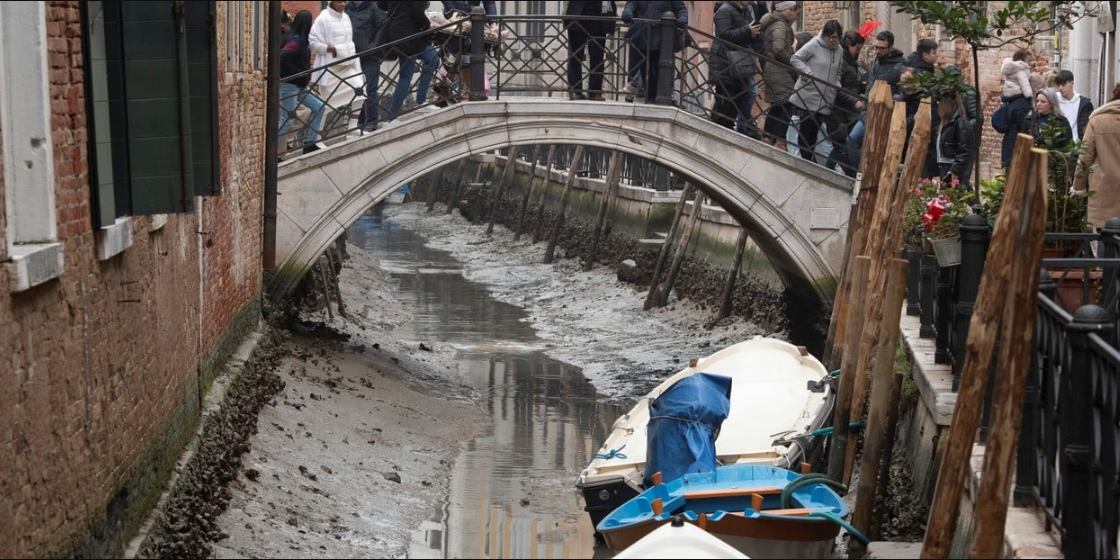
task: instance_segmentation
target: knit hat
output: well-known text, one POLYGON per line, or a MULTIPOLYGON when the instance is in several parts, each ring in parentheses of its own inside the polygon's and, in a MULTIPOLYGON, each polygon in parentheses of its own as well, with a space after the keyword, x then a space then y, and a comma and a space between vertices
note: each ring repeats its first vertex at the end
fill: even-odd
POLYGON ((780 1, 775 4, 775 11, 782 11, 796 7, 798 3, 795 1, 780 1))

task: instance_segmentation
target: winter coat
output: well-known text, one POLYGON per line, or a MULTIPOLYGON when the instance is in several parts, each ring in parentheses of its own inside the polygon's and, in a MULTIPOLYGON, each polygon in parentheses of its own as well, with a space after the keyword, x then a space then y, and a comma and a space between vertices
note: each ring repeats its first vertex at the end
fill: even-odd
POLYGON ((1094 227, 1103 227, 1109 218, 1120 216, 1120 101, 1114 101, 1103 105, 1092 114, 1086 127, 1073 188, 1078 191, 1085 191, 1086 187, 1096 193, 1088 200, 1088 219, 1094 227), (1095 164, 1087 174, 1083 170, 1095 164))
POLYGON ((377 46, 376 40, 378 32, 388 20, 387 13, 376 5, 376 1, 366 1, 360 2, 348 1, 345 11, 350 18, 353 31, 353 39, 357 53, 361 53, 377 46))
POLYGON ((1024 61, 1016 61, 1009 58, 1005 58, 1001 68, 1001 73, 1004 79, 1002 91, 1002 97, 1009 98, 1018 95, 1023 95, 1024 97, 1031 98, 1033 93, 1029 80, 1030 74, 1030 66, 1024 61))
MULTIPOLYGON (((622 22, 630 24, 636 19, 654 20, 659 22, 663 13, 672 11, 675 15, 677 29, 684 29, 688 24, 688 14, 686 2, 680 1, 628 1, 621 15, 622 22)), ((648 26, 644 21, 631 24, 626 36, 636 48, 649 52, 661 50, 661 34, 659 24, 648 26)), ((680 51, 683 47, 683 36, 678 32, 675 36, 673 48, 674 52, 680 51)))
MULTIPOLYGON (((351 21, 348 15, 328 8, 322 11, 313 23, 309 36, 310 50, 315 54, 314 67, 319 69, 336 61, 351 57, 357 53, 354 41, 351 21), (332 54, 327 51, 328 45, 334 45, 336 53, 332 54)), ((347 94, 353 97, 353 90, 347 92, 348 87, 339 87, 339 81, 344 79, 351 88, 364 88, 364 76, 357 58, 341 64, 334 64, 329 71, 319 71, 312 74, 312 81, 319 85, 321 94, 329 98, 347 94)))
POLYGON ((713 42, 710 52, 709 66, 711 75, 715 77, 725 77, 730 65, 730 57, 725 42, 747 49, 749 53, 753 54, 753 46, 756 39, 761 37, 761 31, 757 37, 751 32, 750 25, 753 21, 747 9, 730 2, 724 2, 714 14, 714 22, 715 36, 721 40, 713 42))
POLYGON ((873 60, 867 74, 867 85, 864 96, 869 96, 875 82, 880 80, 885 81, 891 86, 892 96, 897 95, 901 92, 901 76, 905 63, 903 52, 893 48, 885 57, 878 57, 873 60))
MULTIPOLYGON (((280 63, 281 77, 285 78, 309 70, 311 66, 310 57, 311 52, 309 46, 299 34, 291 33, 284 37, 280 55, 280 63)), ((310 81, 310 74, 286 82, 302 88, 308 86, 310 81)))
POLYGON ((958 178, 963 186, 970 187, 969 180, 972 171, 973 161, 974 134, 966 116, 957 112, 945 126, 939 129, 936 139, 936 160, 940 169, 940 175, 945 180, 951 172, 958 178))
POLYGON ((841 47, 843 58, 840 74, 840 87, 837 91, 832 114, 835 121, 829 124, 830 137, 833 142, 844 142, 849 134, 851 125, 858 120, 861 110, 856 108, 856 102, 861 101, 860 94, 862 87, 863 71, 859 66, 857 58, 850 55, 846 49, 841 47))
POLYGON ((1032 104, 1030 99, 1022 96, 1016 96, 1010 100, 1005 99, 1009 104, 1009 121, 1013 127, 1003 136, 1001 147, 1001 163, 1005 168, 1013 155, 1015 140, 1017 135, 1023 128, 1024 124, 1029 124, 1030 117, 1032 110, 1032 104))
POLYGON ((761 24, 765 56, 769 59, 762 70, 765 84, 766 98, 771 107, 777 107, 788 102, 793 92, 795 83, 794 74, 791 70, 790 60, 794 53, 793 48, 794 33, 790 24, 780 13, 772 12, 763 17, 761 24))
POLYGON ((822 31, 794 54, 791 58, 791 65, 800 72, 817 79, 813 80, 802 76, 798 77, 791 100, 795 106, 810 112, 827 115, 831 114, 838 87, 840 86, 840 72, 843 65, 843 49, 837 44, 831 47, 825 42, 822 31))
POLYGON ((1068 120, 1064 116, 1058 117, 1052 113, 1043 115, 1035 112, 1028 116, 1021 125, 1020 131, 1030 135, 1035 139, 1035 146, 1042 146, 1045 141, 1047 128, 1058 125, 1061 129, 1058 133, 1051 148, 1065 148, 1072 140, 1072 134, 1068 120))
MULTIPOLYGON (((601 16, 617 16, 617 2, 606 2, 609 6, 609 11, 603 12, 604 1, 570 1, 564 15, 601 16)), ((591 37, 604 37, 613 33, 616 27, 617 21, 597 21, 579 21, 579 26, 591 37)))
MULTIPOLYGON (((425 11, 425 2, 407 1, 394 1, 378 0, 377 5, 388 13, 387 30, 385 34, 385 44, 407 38, 429 29, 430 23, 425 11)), ((395 46, 392 50, 395 55, 404 58, 417 58, 430 43, 430 37, 424 36, 411 39, 395 46)))

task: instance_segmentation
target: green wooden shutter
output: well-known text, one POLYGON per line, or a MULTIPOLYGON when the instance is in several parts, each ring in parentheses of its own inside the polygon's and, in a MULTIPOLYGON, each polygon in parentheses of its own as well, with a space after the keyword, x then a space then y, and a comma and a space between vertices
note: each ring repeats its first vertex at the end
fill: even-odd
POLYGON ((220 162, 218 132, 217 56, 215 26, 215 2, 187 1, 185 5, 187 51, 191 124, 190 132, 193 160, 194 194, 198 196, 216 195, 220 193, 220 162))
POLYGON ((185 33, 179 33, 175 9, 180 2, 149 2, 127 1, 121 3, 121 16, 127 121, 127 140, 131 186, 132 212, 138 215, 193 211, 193 185, 189 128, 190 116, 187 100, 185 33))

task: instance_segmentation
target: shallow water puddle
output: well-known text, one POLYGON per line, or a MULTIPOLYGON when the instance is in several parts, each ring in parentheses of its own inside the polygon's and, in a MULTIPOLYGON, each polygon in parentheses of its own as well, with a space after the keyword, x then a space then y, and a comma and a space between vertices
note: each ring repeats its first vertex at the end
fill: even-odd
POLYGON ((615 418, 624 411, 618 406, 598 402, 600 397, 578 368, 554 360, 541 353, 542 342, 524 321, 527 314, 517 307, 491 299, 485 286, 467 281, 459 272, 460 265, 450 255, 425 247, 423 237, 369 214, 350 227, 349 241, 373 254, 399 283, 398 299, 414 306, 417 315, 394 333, 405 340, 446 343, 459 350, 459 374, 483 396, 493 422, 489 431, 465 445, 450 475, 451 493, 443 511, 436 512, 412 539, 411 558, 583 558, 610 553, 594 547, 593 528, 578 502, 574 480, 604 438, 615 418))

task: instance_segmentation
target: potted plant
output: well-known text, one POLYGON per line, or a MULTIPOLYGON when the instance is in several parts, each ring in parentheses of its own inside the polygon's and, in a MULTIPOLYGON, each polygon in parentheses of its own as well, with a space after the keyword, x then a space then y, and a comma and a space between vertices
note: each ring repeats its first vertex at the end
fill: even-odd
MULTIPOLYGON (((939 266, 945 267, 958 265, 960 261, 960 226, 965 217, 972 213, 968 202, 974 198, 974 194, 970 189, 962 188, 957 180, 948 185, 924 178, 914 190, 915 197, 920 201, 915 211, 923 211, 919 218, 925 238, 937 257, 939 266)), ((908 205, 908 215, 912 206, 908 205)))

